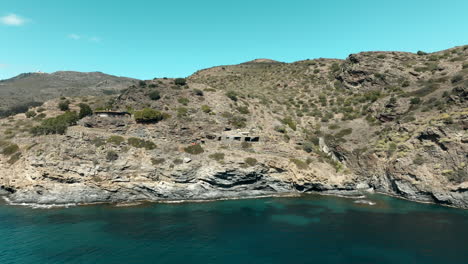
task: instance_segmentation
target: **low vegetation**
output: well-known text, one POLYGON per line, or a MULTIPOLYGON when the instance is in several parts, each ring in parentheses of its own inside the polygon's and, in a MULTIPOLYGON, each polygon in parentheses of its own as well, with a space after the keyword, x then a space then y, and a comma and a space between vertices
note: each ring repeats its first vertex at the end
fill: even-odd
POLYGON ((79 116, 79 119, 81 119, 85 117, 93 115, 93 112, 91 108, 88 104, 82 103, 81 103, 78 105, 80 109, 78 116, 79 116))
POLYGON ((225 157, 225 154, 220 152, 215 153, 211 154, 208 157, 211 159, 215 160, 219 162, 223 161, 225 157))
POLYGON ((60 102, 59 101, 58 108, 59 110, 64 111, 68 111, 70 110, 69 105, 70 105, 70 101, 69 100, 65 100, 60 102))
POLYGON ((159 100, 161 97, 159 91, 155 90, 153 91, 151 91, 148 96, 149 96, 150 99, 154 101, 159 100))
POLYGON ((164 114, 160 112, 153 109, 147 108, 144 109, 140 111, 135 111, 134 114, 134 118, 136 122, 141 123, 156 123, 164 119, 164 114))
POLYGON ((123 143, 124 141, 125 143, 125 139, 121 136, 113 135, 115 136, 110 136, 107 140, 108 143, 115 145, 119 145, 123 143))
POLYGON ((127 143, 131 146, 135 147, 136 148, 143 148, 147 150, 152 150, 156 148, 156 145, 151 141, 132 137, 127 140, 127 143))
POLYGON ((64 134, 69 126, 75 125, 79 118, 76 112, 67 112, 63 114, 53 118, 48 118, 42 121, 41 125, 33 127, 30 133, 36 136, 40 135, 57 134, 64 134))
POLYGON ((197 155, 203 153, 204 151, 204 150, 200 144, 195 144, 184 148, 184 150, 185 152, 193 155, 197 155))
POLYGON ((254 158, 250 157, 246 157, 248 158, 245 158, 244 162, 246 165, 251 167, 256 165, 258 161, 254 158))

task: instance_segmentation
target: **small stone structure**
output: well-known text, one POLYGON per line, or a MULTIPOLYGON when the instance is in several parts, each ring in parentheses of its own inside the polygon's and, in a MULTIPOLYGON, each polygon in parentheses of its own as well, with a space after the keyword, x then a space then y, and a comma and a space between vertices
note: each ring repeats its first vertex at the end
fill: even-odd
POLYGON ((128 112, 110 111, 95 111, 94 114, 95 116, 102 117, 131 117, 131 114, 128 112))
POLYGON ((251 142, 258 142, 260 141, 260 137, 258 136, 244 136, 240 135, 238 136, 218 136, 217 139, 219 141, 234 141, 251 142))
POLYGON ((243 142, 259 142, 260 140, 260 136, 256 135, 251 135, 250 132, 227 131, 221 135, 207 135, 206 138, 212 140, 222 141, 227 142, 236 142, 234 141, 243 142))

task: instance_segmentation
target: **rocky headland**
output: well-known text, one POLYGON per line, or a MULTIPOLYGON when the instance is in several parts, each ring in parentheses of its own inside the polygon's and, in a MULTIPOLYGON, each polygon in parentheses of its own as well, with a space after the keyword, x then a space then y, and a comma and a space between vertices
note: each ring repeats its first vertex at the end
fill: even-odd
POLYGON ((350 55, 346 60, 320 59, 285 63, 263 59, 237 65, 223 66, 202 70, 185 79, 162 78, 137 82, 115 95, 97 96, 64 95, 30 108, 28 112, 0 119, 0 194, 12 203, 37 204, 78 204, 104 202, 121 203, 138 201, 205 200, 225 198, 239 198, 312 192, 340 195, 357 195, 368 192, 379 192, 421 202, 431 202, 468 209, 468 46, 433 53, 367 52, 350 55))

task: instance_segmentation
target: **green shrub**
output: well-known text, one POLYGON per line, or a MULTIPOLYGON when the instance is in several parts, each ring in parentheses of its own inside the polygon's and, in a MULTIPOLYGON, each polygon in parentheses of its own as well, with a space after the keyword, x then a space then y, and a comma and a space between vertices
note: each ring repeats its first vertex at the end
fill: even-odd
POLYGON ((112 151, 108 151, 106 155, 106 160, 110 162, 113 161, 117 160, 119 157, 119 156, 116 152, 111 150, 112 151))
POLYGON ((348 135, 352 134, 352 128, 346 128, 348 129, 344 129, 340 130, 336 135, 335 133, 335 137, 340 138, 341 138, 348 135))
POLYGON ((203 153, 204 151, 204 149, 200 146, 202 145, 196 144, 195 145, 191 145, 187 147, 184 148, 184 150, 185 152, 193 155, 197 155, 203 153))
POLYGON ((419 104, 421 103, 421 99, 417 97, 415 97, 410 100, 410 104, 415 105, 419 104))
POLYGON ((449 179, 447 180, 454 182, 458 184, 468 181, 468 173, 466 169, 464 168, 460 168, 455 171, 447 170, 448 171, 444 171, 441 173, 449 179))
POLYGON ((305 142, 302 146, 303 150, 308 153, 310 153, 314 151, 314 145, 310 142, 305 142))
POLYGON ((119 145, 125 141, 125 139, 123 137, 114 135, 115 136, 110 136, 107 140, 107 142, 115 145, 119 145))
POLYGON ((164 119, 164 115, 160 112, 153 109, 147 108, 144 109, 140 111, 135 111, 134 114, 134 118, 136 122, 141 123, 156 123, 164 119))
POLYGON ((336 63, 333 63, 330 67, 330 71, 334 73, 339 71, 340 70, 340 66, 339 64, 335 62, 336 63))
POLYGON ((366 101, 374 102, 378 100, 382 95, 380 91, 370 91, 363 94, 363 100, 366 101))
POLYGON ((286 128, 282 126, 277 126, 273 129, 275 129, 276 132, 277 130, 277 132, 285 134, 286 132, 286 128))
POLYGON ((425 162, 424 158, 420 155, 417 155, 413 160, 413 164, 418 165, 423 165, 425 162))
POLYGON ((221 153, 217 152, 219 153, 210 154, 209 157, 210 158, 219 162, 223 161, 225 157, 225 154, 223 153, 221 153))
POLYGON ((397 144, 393 142, 391 142, 388 146, 388 152, 387 150, 388 156, 390 156, 395 152, 397 148, 397 144))
POLYGON ((202 111, 206 113, 209 113, 213 110, 207 105, 202 105, 201 108, 202 111))
POLYGON ((0 141, 0 149, 11 144, 10 143, 9 141, 1 140, 0 141))
POLYGON ((295 164, 297 168, 301 170, 308 169, 308 164, 305 162, 301 160, 294 158, 293 158, 289 160, 291 161, 291 162, 295 164))
POLYGON ((97 137, 93 139, 92 138, 91 143, 97 147, 100 147, 105 145, 106 143, 106 141, 104 139, 97 137))
POLYGON ((149 93, 149 97, 150 99, 155 101, 160 99, 161 98, 160 93, 159 91, 155 90, 154 90, 149 93))
POLYGON ((185 85, 186 83, 186 79, 184 78, 177 78, 176 80, 175 78, 174 84, 181 86, 185 85))
POLYGON ((45 118, 46 116, 46 114, 45 113, 41 113, 39 114, 33 118, 33 119, 37 121, 37 120, 41 120, 45 118))
POLYGON ((247 127, 246 126, 246 121, 247 121, 244 117, 236 116, 232 116, 229 120, 229 124, 233 125, 233 126, 238 129, 247 127))
POLYGON ((26 117, 28 118, 32 118, 36 116, 36 112, 34 111, 29 111, 25 113, 26 117))
POLYGON ((9 156, 17 152, 18 150, 19 152, 19 146, 15 144, 11 144, 7 145, 7 146, 3 148, 2 153, 3 155, 8 156, 9 156))
POLYGON ((193 91, 195 95, 200 96, 204 96, 204 94, 202 90, 198 89, 194 89, 193 91))
POLYGON ((228 91, 226 94, 226 96, 232 100, 233 101, 237 101, 238 99, 238 94, 234 91, 228 91))
POLYGON ((252 144, 248 142, 243 141, 241 144, 242 149, 250 149, 252 146, 252 144))
POLYGON ((139 148, 144 148, 148 150, 152 150, 156 148, 156 146, 153 142, 146 140, 141 139, 132 137, 127 140, 128 144, 134 147, 139 148))
POLYGON ((80 110, 79 115, 78 115, 80 119, 84 118, 84 117, 93 115, 93 112, 91 108, 88 104, 82 103, 79 104, 80 110))
POLYGON ((181 107, 177 108, 177 117, 181 118, 187 116, 188 110, 188 109, 184 107, 181 107))
POLYGON ((454 84, 459 82, 463 80, 465 78, 461 75, 454 75, 456 76, 452 77, 451 82, 454 84))
POLYGON ((423 56, 429 54, 423 51, 419 51, 418 50, 417 55, 423 56))
POLYGON ((21 152, 16 152, 16 153, 12 155, 8 161, 7 161, 10 165, 15 163, 19 160, 21 156, 21 152))
POLYGON ((146 81, 142 80, 139 81, 139 86, 142 87, 146 87, 146 81))
POLYGON ((37 110, 38 113, 41 113, 45 111, 45 108, 41 107, 40 106, 37 110))
POLYGON ((151 163, 154 165, 159 165, 164 163, 165 161, 165 159, 163 158, 156 158, 158 159, 154 158, 151 158, 151 163))
POLYGON ((188 105, 189 101, 190 103, 189 99, 185 98, 179 98, 178 101, 180 103, 183 105, 186 105, 184 106, 188 105))
POLYGON ((289 126, 292 130, 296 131, 297 127, 296 122, 290 117, 286 117, 282 120, 280 121, 284 122, 282 123, 289 126))
POLYGON ((249 157, 244 160, 245 164, 246 164, 251 167, 256 165, 257 164, 257 160, 254 158, 249 157))
POLYGON ((248 114, 250 113, 248 107, 244 106, 241 106, 236 108, 239 113, 244 114, 248 114))
POLYGON ((63 114, 53 118, 49 118, 42 121, 40 125, 32 128, 31 131, 32 134, 37 136, 37 135, 60 134, 64 134, 69 126, 74 125, 79 119, 77 113, 73 111, 74 112, 67 112, 63 114))
POLYGON ((412 96, 423 97, 435 91, 440 88, 440 85, 435 83, 431 84, 428 84, 424 87, 414 91, 406 94, 408 96, 412 96))
POLYGON ((61 101, 58 105, 59 110, 64 111, 69 111, 70 109, 69 110, 70 101, 66 100, 65 101, 61 101))
POLYGON ((381 73, 374 73, 375 78, 381 80, 385 80, 385 75, 381 73))

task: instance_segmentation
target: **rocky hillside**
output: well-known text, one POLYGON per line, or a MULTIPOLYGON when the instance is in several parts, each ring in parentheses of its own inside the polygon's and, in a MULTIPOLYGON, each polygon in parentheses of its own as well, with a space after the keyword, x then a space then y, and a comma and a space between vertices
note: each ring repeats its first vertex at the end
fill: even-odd
POLYGON ((156 200, 203 199, 297 193, 314 191, 333 194, 360 195, 371 190, 415 200, 468 208, 468 45, 434 53, 368 52, 350 55, 346 60, 322 59, 285 63, 264 59, 260 59, 237 65, 221 66, 199 71, 186 79, 157 79, 139 82, 106 99, 91 96, 68 98, 70 111, 80 111, 80 103, 89 104, 93 108, 110 109, 115 112, 104 112, 69 122, 66 132, 55 128, 57 124, 68 118, 56 106, 65 99, 56 99, 31 109, 28 115, 20 114, 0 121, 0 132, 3 136, 0 146, 0 182, 3 192, 10 201, 21 203, 60 203, 117 202, 156 200))
POLYGON ((36 106, 41 104, 47 100, 63 96, 106 95, 119 93, 119 91, 136 82, 134 79, 109 75, 98 72, 87 73, 66 71, 61 71, 50 74, 44 73, 28 73, 22 74, 7 80, 0 80, 0 116, 5 116, 23 111, 31 106, 36 106))

